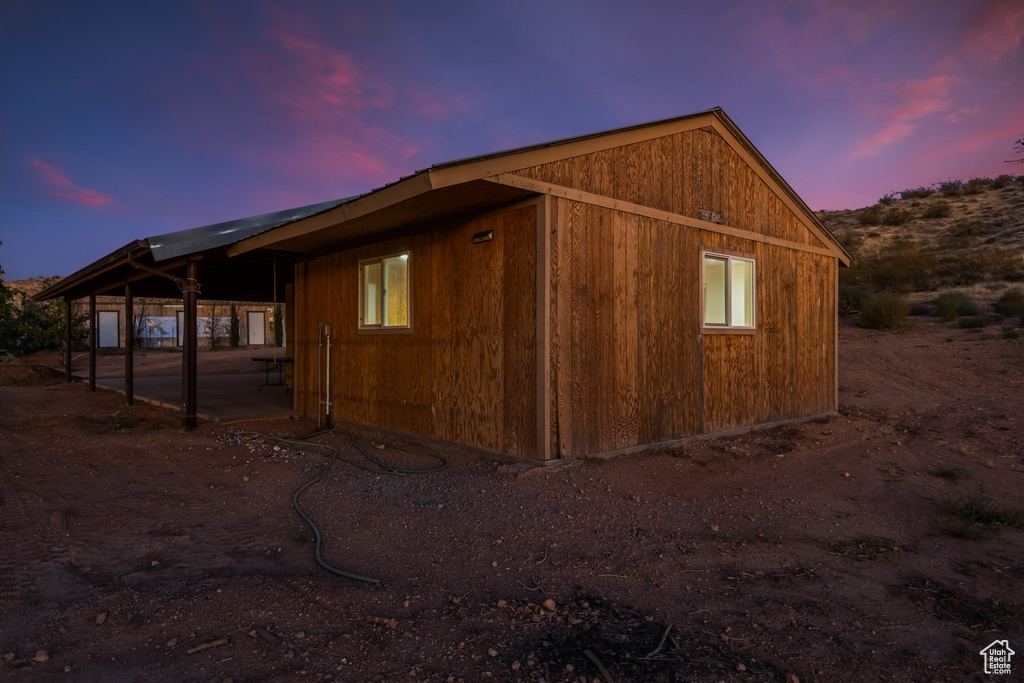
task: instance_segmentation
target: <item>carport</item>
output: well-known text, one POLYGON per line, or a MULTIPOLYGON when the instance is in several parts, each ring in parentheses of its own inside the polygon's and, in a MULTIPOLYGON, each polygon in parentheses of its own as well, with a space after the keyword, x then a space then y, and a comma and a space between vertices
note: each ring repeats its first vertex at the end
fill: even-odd
MULTIPOLYGON (((199 299, 242 301, 274 301, 286 304, 286 310, 291 310, 294 255, 269 249, 259 249, 229 258, 228 251, 235 243, 272 229, 328 211, 348 200, 341 199, 136 240, 110 253, 35 295, 34 299, 41 301, 61 298, 66 302, 65 339, 65 370, 67 382, 72 381, 70 357, 72 301, 88 298, 90 329, 96 330, 96 297, 102 295, 123 296, 128 330, 134 325, 134 297, 181 298, 183 305, 182 361, 180 402, 183 427, 194 430, 197 423, 197 305, 199 299)), ((133 344, 125 343, 124 391, 128 404, 133 404, 135 394, 133 344)), ((97 336, 91 332, 89 339, 89 389, 96 391, 97 336)), ((286 320, 286 330, 292 325, 292 320, 286 320)))

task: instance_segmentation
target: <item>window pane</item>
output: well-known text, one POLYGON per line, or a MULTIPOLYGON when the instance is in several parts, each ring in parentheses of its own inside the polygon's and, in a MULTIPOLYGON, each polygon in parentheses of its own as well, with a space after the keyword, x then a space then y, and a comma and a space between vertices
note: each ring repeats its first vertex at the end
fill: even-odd
POLYGON ((705 325, 726 325, 726 260, 707 256, 704 259, 704 295, 705 325))
POLYGON ((381 263, 370 263, 363 266, 363 325, 378 325, 381 321, 381 263))
POLYGON ((735 326, 753 327, 753 263, 745 260, 733 259, 731 263, 731 316, 730 325, 735 326))
POLYGON ((383 260, 384 270, 384 326, 408 326, 408 255, 404 254, 396 257, 388 258, 383 260))

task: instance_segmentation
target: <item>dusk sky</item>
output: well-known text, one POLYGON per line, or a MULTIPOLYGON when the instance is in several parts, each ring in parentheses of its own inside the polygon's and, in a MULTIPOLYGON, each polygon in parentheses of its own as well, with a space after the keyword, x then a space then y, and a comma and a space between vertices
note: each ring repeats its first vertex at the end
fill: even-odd
POLYGON ((0 263, 8 279, 69 274, 133 239, 363 193, 433 163, 700 111, 720 105, 813 209, 859 208, 890 192, 955 178, 1024 172, 1024 165, 1004 163, 1024 131, 1024 4, 1021 0, 770 0, 687 2, 550 0, 374 2, 187 2, 0 0, 0 263))

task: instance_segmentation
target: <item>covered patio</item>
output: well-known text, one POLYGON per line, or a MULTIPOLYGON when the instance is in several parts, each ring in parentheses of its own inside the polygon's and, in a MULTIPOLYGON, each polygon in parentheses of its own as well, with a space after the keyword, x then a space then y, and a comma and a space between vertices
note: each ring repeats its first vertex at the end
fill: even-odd
MULTIPOLYGON (((238 241, 335 208, 346 200, 337 200, 135 240, 35 295, 37 301, 61 298, 66 302, 65 373, 67 382, 73 381, 70 359, 72 302, 86 297, 89 303, 88 380, 90 391, 101 385, 124 393, 128 405, 138 399, 181 409, 184 429, 196 429, 198 417, 220 421, 290 414, 293 402, 292 394, 282 386, 261 388, 266 376, 264 372, 239 375, 199 375, 197 369, 197 307, 199 299, 284 303, 286 308, 285 338, 293 337, 294 321, 290 316, 295 255, 266 248, 229 258, 228 250, 238 241), (97 379, 96 296, 123 296, 128 329, 132 329, 134 297, 181 298, 183 306, 181 376, 167 377, 135 377, 133 344, 125 343, 123 378, 97 379)), ((287 349, 275 349, 273 360, 287 362, 287 349)))

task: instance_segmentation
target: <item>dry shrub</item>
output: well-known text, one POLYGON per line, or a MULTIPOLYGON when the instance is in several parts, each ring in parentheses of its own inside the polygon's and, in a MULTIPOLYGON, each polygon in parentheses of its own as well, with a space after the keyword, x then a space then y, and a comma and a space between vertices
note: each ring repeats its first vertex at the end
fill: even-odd
POLYGON ((870 293, 866 288, 850 284, 840 283, 838 291, 838 296, 841 312, 852 312, 861 310, 865 302, 869 298, 870 293))
POLYGON ((1013 182, 1013 176, 1006 174, 1002 174, 993 180, 991 185, 993 189, 1001 189, 1013 182))
POLYGON ((909 211, 897 208, 893 208, 886 212, 883 221, 884 225, 895 226, 903 225, 911 221, 913 217, 909 211))
POLYGON ((964 185, 963 181, 959 180, 948 180, 939 184, 938 190, 941 195, 947 197, 951 197, 960 195, 964 185))
POLYGON ((907 189, 900 192, 900 196, 904 199, 917 199, 929 197, 935 193, 935 189, 928 187, 922 187, 907 189))
POLYGON ((938 200, 926 209, 922 214, 922 218, 927 219, 939 219, 949 217, 951 214, 951 206, 946 200, 938 200))
POLYGON ((981 193, 981 192, 992 184, 992 180, 988 178, 977 177, 969 180, 963 190, 965 195, 976 195, 981 193))
POLYGON ((996 312, 1006 317, 1019 317, 1024 319, 1024 291, 1019 287, 1013 287, 1006 290, 995 303, 993 307, 996 312))
POLYGON ((929 289, 933 283, 936 260, 934 253, 923 250, 918 242, 911 240, 894 240, 873 257, 862 260, 859 265, 864 271, 867 279, 876 289, 902 292, 917 291, 929 289))
POLYGON ((878 225, 882 223, 883 215, 881 207, 877 205, 876 206, 868 207, 858 210, 855 215, 858 221, 863 225, 878 225))
POLYGON ((978 303, 965 293, 956 291, 942 293, 936 300, 936 311, 941 320, 945 322, 950 322, 961 316, 976 315, 979 313, 978 303))
POLYGON ((867 298, 862 308, 859 323, 861 327, 872 329, 897 329, 905 326, 910 307, 904 299, 896 293, 884 292, 867 298))

